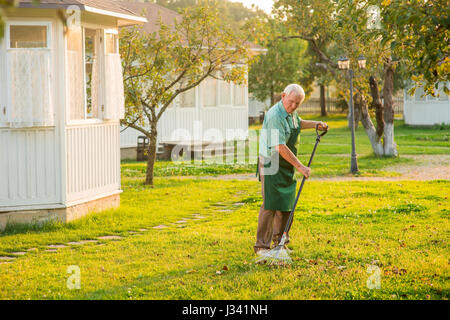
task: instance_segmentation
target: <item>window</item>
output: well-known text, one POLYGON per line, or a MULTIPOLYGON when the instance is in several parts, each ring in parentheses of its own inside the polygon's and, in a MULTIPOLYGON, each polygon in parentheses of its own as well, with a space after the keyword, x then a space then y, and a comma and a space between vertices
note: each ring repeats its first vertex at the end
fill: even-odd
POLYGON ((227 81, 221 80, 220 83, 220 104, 223 105, 231 105, 231 83, 227 81))
POLYGON ((7 85, 5 89, 8 97, 2 111, 6 120, 10 127, 17 128, 40 126, 54 126, 53 93, 51 75, 53 68, 52 62, 51 41, 51 22, 12 21, 6 24, 5 42, 7 47, 6 58, 6 71, 7 69, 6 80, 7 85))
POLYGON ((69 96, 68 94, 69 114, 70 120, 76 120, 85 119, 84 83, 83 79, 84 75, 83 66, 83 42, 82 27, 75 27, 68 28, 67 39, 67 68, 68 84, 69 96))
POLYGON ((217 104, 216 100, 217 90, 217 80, 214 78, 210 77, 205 80, 203 99, 204 97, 204 106, 207 107, 216 106, 217 104))
POLYGON ((100 98, 100 65, 99 61, 100 45, 100 30, 73 26, 68 29, 67 38, 67 68, 69 94, 68 101, 70 108, 69 116, 70 120, 101 119, 100 98))
POLYGON ((10 48, 48 48, 48 41, 47 37, 48 31, 48 27, 43 25, 11 25, 9 30, 10 48))
POLYGON ((245 106, 246 104, 245 93, 246 95, 246 86, 242 85, 235 84, 234 87, 234 105, 237 106, 245 106))
POLYGON ((114 54, 119 53, 118 46, 118 38, 117 34, 110 33, 106 33, 105 36, 106 53, 109 54, 114 54))
POLYGON ((85 28, 85 69, 86 103, 86 118, 88 119, 99 118, 98 109, 99 74, 98 65, 98 47, 96 39, 97 31, 93 29, 89 29, 85 28))
POLYGON ((195 88, 191 89, 182 93, 181 94, 181 102, 180 107, 195 107, 195 88))
MULTIPOLYGON (((6 86, 2 85, 0 85, 0 127, 2 127, 6 126, 6 86)), ((5 82, 6 84, 6 75, 4 62, 6 61, 5 55, 6 51, 2 49, 4 49, 4 44, 1 39, 0 42, 0 83, 4 84, 5 82)))

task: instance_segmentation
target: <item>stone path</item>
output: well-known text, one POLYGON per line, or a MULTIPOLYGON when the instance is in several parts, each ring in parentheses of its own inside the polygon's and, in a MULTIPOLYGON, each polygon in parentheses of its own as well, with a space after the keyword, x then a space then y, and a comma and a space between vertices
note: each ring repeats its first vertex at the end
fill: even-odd
MULTIPOLYGON (((41 251, 44 253, 56 253, 60 250, 91 244, 92 245, 102 246, 111 241, 119 241, 131 237, 140 236, 147 232, 151 232, 153 230, 163 230, 171 227, 182 228, 187 228, 190 221, 198 221, 207 219, 207 217, 199 214, 200 213, 195 213, 188 217, 185 217, 177 221, 169 223, 165 225, 150 226, 145 228, 140 228, 136 230, 128 230, 128 236, 110 235, 99 236, 95 239, 90 239, 77 241, 73 241, 62 244, 63 243, 50 244, 40 250, 37 248, 29 248, 22 251, 11 252, 6 256, 0 256, 0 265, 13 263, 15 260, 32 252, 37 253, 41 251)), ((213 210, 216 212, 232 212, 245 203, 229 203, 218 202, 210 205, 210 207, 215 208, 222 208, 222 210, 213 210)))

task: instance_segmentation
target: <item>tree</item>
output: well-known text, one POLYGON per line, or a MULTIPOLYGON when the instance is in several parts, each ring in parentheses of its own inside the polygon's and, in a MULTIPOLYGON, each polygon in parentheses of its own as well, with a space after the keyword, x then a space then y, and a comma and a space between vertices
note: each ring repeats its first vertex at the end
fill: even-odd
POLYGON ((281 93, 286 86, 291 83, 301 83, 307 92, 310 91, 311 79, 310 74, 307 69, 310 62, 305 56, 305 52, 307 48, 307 42, 297 39, 290 39, 286 41, 279 39, 274 39, 263 45, 268 50, 266 54, 258 56, 252 63, 249 73, 249 90, 258 100, 263 101, 269 98, 273 106, 276 93, 281 93))
MULTIPOLYGON (((0 0, 0 39, 2 39, 4 35, 4 21, 2 17, 4 16, 3 10, 6 9, 16 6, 17 6, 18 0, 0 0)), ((35 2, 39 2, 37 1, 35 0, 35 2)))
POLYGON ((215 77, 237 83, 245 83, 247 50, 245 37, 236 34, 228 27, 221 22, 219 11, 208 3, 203 6, 198 6, 186 9, 178 21, 174 21, 173 25, 167 25, 159 20, 159 31, 151 34, 143 32, 139 27, 127 28, 121 30, 120 49, 123 61, 123 66, 126 102, 125 119, 120 122, 124 125, 131 127, 139 131, 149 138, 149 148, 146 179, 145 184, 153 185, 153 169, 156 158, 157 130, 157 124, 162 115, 177 96, 197 86, 208 77, 215 77), (226 66, 240 61, 242 65, 230 69, 226 66))
MULTIPOLYGON (((450 35, 449 4, 447 0, 435 0, 431 1, 423 0, 375 0, 367 3, 378 8, 380 15, 380 28, 374 29, 370 35, 372 39, 381 38, 383 42, 390 46, 392 53, 396 55, 404 66, 408 77, 416 81, 416 86, 423 84, 425 93, 435 96, 439 82, 445 82, 450 80, 450 53, 449 45, 450 35)), ((445 93, 449 94, 448 88, 444 87, 445 93)), ((411 92, 414 93, 415 86, 411 92)))
MULTIPOLYGON (((244 26, 247 20, 257 17, 264 17, 266 16, 265 12, 259 9, 250 9, 246 7, 240 2, 233 2, 226 0, 222 0, 218 1, 210 0, 210 2, 214 4, 221 13, 221 20, 229 24, 236 32, 240 28, 244 26)), ((199 5, 199 0, 156 0, 155 3, 178 12, 182 12, 185 8, 193 7, 199 5)))
MULTIPOLYGON (((362 101, 366 102, 372 100, 378 122, 376 131, 367 112, 360 112, 365 118, 363 123, 376 156, 397 156, 398 154, 394 140, 394 112, 393 107, 394 77, 396 62, 392 60, 392 56, 389 45, 379 39, 375 39, 371 42, 365 41, 364 37, 367 33, 369 19, 367 1, 357 1, 291 0, 276 0, 275 5, 277 18, 285 21, 291 32, 284 38, 300 38, 308 41, 320 64, 336 78, 341 91, 347 92, 346 88, 348 81, 338 69, 336 53, 347 56, 353 63, 352 68, 355 72, 354 84, 356 91, 355 100, 357 109, 360 110, 358 102, 362 101), (371 78, 374 83, 379 75, 384 81, 383 93, 384 103, 380 105, 367 79, 371 78), (357 59, 362 53, 367 59, 368 70, 359 70, 356 63, 357 59)), ((375 88, 378 90, 378 83, 375 88)))

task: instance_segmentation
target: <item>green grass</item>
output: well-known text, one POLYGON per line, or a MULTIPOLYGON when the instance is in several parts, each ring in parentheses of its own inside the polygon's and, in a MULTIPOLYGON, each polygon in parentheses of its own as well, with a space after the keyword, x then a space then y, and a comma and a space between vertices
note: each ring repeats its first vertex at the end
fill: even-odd
POLYGON ((258 212, 261 201, 260 186, 257 181, 211 181, 157 177, 155 188, 146 187, 136 178, 124 178, 120 209, 93 214, 69 224, 48 224, 41 228, 30 226, 15 226, 0 234, 0 255, 9 255, 14 251, 38 248, 8 264, 0 264, 0 299, 449 299, 449 264, 448 251, 450 206, 448 200, 450 182, 441 180, 426 182, 411 181, 389 182, 308 182, 304 189, 291 232, 294 265, 286 268, 255 265, 252 249, 255 239, 258 212), (60 249, 55 253, 45 252, 46 246, 115 234, 124 238, 116 241, 100 241, 105 245, 89 244, 60 249), (79 265, 81 272, 81 290, 70 290, 66 288, 67 268, 72 265, 79 265), (367 289, 368 267, 375 263, 381 270, 381 289, 367 289), (197 213, 207 218, 202 220, 189 220, 185 228, 169 224, 197 213), (140 235, 130 235, 129 231, 138 231, 139 227, 149 229, 140 235), (170 225, 167 229, 158 230, 151 227, 162 224, 170 225))
MULTIPOLYGON (((399 175, 394 172, 385 170, 388 166, 414 163, 413 159, 403 156, 408 154, 421 155, 450 154, 450 126, 436 126, 428 128, 416 128, 405 125, 403 121, 395 120, 395 138, 400 156, 396 158, 378 158, 374 156, 369 140, 362 126, 356 132, 356 147, 360 176, 388 176, 399 175)), ((309 120, 313 119, 325 121, 329 124, 330 130, 328 134, 321 139, 312 167, 314 177, 330 177, 348 175, 350 166, 351 142, 350 131, 347 127, 347 119, 343 116, 335 115, 330 117, 306 116, 302 118, 309 120)), ((154 172, 156 177, 181 176, 196 176, 252 173, 256 171, 256 153, 245 161, 230 164, 201 162, 185 162, 157 161, 154 172)), ((314 145, 316 137, 314 130, 303 130, 299 139, 298 152, 299 159, 306 165, 308 161, 314 145)), ((146 170, 146 162, 124 161, 122 167, 122 175, 126 177, 134 177, 142 175, 146 170)), ((250 150, 257 150, 257 132, 262 126, 253 124, 250 129, 250 150)), ((243 150, 239 156, 245 159, 243 150)), ((246 153, 250 153, 247 148, 246 153)))

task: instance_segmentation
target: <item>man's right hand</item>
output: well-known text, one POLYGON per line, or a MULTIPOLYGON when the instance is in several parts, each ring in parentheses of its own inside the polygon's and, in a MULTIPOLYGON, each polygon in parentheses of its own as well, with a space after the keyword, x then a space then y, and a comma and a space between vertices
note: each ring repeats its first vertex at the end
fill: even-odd
POLYGON ((299 173, 301 173, 307 180, 310 177, 311 173, 311 168, 307 167, 302 165, 303 166, 298 167, 297 169, 299 173))

